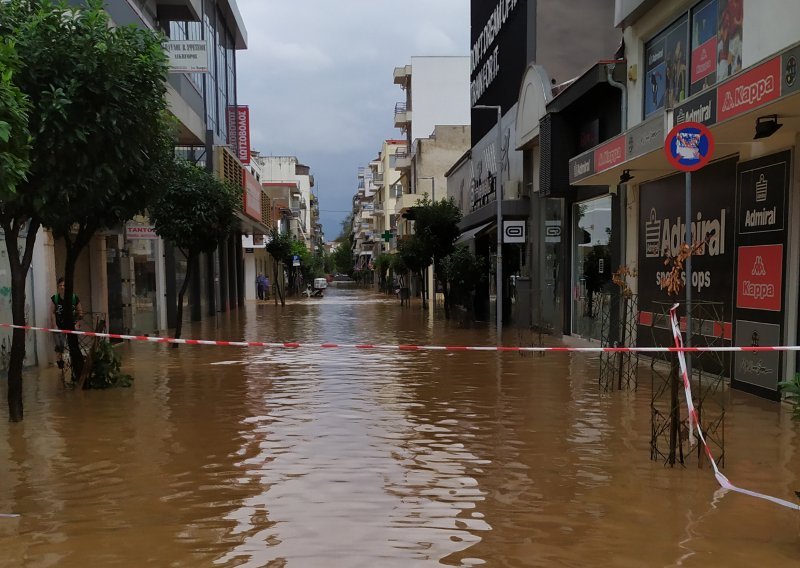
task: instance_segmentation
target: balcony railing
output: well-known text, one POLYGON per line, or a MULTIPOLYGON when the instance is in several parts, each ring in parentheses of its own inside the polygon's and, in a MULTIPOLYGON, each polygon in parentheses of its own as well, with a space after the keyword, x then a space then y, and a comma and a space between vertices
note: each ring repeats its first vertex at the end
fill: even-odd
POLYGON ((406 102, 399 102, 395 104, 394 117, 394 124, 396 128, 401 128, 405 129, 411 121, 411 109, 407 108, 406 102))

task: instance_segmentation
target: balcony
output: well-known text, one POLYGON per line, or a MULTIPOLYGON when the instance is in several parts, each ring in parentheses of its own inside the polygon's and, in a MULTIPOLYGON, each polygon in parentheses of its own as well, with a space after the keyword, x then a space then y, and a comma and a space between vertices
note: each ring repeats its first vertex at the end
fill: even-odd
POLYGON ((384 179, 384 175, 381 171, 381 173, 374 173, 373 178, 373 180, 374 184, 378 187, 382 187, 383 185, 384 179))
POLYGON ((404 194, 397 199, 395 206, 395 213, 399 213, 411 207, 415 206, 417 202, 422 196, 415 194, 404 194))
POLYGON ((408 109, 405 102, 399 102, 395 104, 394 117, 394 126, 407 131, 412 119, 412 114, 411 109, 408 109))
POLYGON ((411 156, 407 149, 408 148, 400 148, 394 155, 395 166, 394 164, 395 170, 409 170, 411 167, 411 156))
POLYGON ((406 88, 411 78, 412 70, 412 65, 404 65, 406 66, 396 67, 395 66, 393 74, 394 80, 394 84, 401 85, 401 87, 406 88))

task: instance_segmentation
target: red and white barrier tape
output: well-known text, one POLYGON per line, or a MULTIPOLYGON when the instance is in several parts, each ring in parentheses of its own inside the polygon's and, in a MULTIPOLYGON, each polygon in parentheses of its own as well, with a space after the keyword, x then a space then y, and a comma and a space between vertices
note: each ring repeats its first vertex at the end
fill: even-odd
POLYGON ((166 337, 107 333, 28 326, 0 323, 0 328, 20 329, 33 331, 125 340, 176 344, 290 349, 305 348, 338 349, 421 351, 538 352, 617 353, 631 352, 646 353, 681 352, 756 352, 779 351, 800 351, 800 346, 736 346, 658 347, 552 347, 484 346, 461 346, 449 345, 445 346, 402 344, 362 344, 320 343, 239 341, 226 341, 191 339, 177 339, 166 337))
POLYGON ((670 319, 683 382, 689 420, 690 434, 690 442, 693 446, 695 442, 693 429, 696 428, 697 434, 701 441, 706 455, 712 465, 716 479, 722 488, 773 502, 788 508, 800 511, 800 505, 783 499, 737 487, 730 482, 720 471, 704 435, 699 421, 699 417, 693 403, 690 380, 689 380, 685 356, 688 349, 683 348, 683 342, 676 312, 679 304, 675 304, 670 311, 670 319))

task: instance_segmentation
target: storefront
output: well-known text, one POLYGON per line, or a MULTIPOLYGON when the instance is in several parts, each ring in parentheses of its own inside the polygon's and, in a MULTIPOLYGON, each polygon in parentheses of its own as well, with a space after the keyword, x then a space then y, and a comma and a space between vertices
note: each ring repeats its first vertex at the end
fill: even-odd
POLYGON ((624 80, 624 67, 599 62, 559 93, 548 105, 540 127, 541 152, 532 159, 539 173, 537 198, 532 200, 532 217, 537 218, 534 256, 538 277, 534 282, 534 323, 555 332, 598 341, 603 339, 602 323, 610 308, 609 294, 616 292, 611 285, 612 274, 621 263, 623 225, 618 182, 577 187, 570 184, 581 179, 585 170, 611 167, 620 152, 618 137, 621 126, 621 91, 611 83, 624 80), (585 161, 575 166, 569 157, 588 150, 585 161))
MULTIPOLYGON (((631 284, 640 304, 638 345, 670 345, 672 340, 664 314, 666 304, 684 301, 661 290, 660 282, 670 266, 664 255, 674 256, 685 239, 684 174, 675 172, 662 152, 666 133, 674 124, 689 120, 708 125, 716 144, 715 162, 692 174, 692 212, 691 227, 694 244, 706 242, 693 257, 692 286, 694 342, 725 346, 796 344, 798 333, 798 271, 800 267, 800 202, 798 198, 798 169, 793 165, 800 128, 800 81, 797 72, 800 44, 795 44, 735 73, 729 59, 715 74, 728 78, 715 84, 710 73, 701 77, 709 83, 698 89, 699 62, 691 69, 690 96, 673 101, 674 108, 654 112, 651 118, 619 136, 621 156, 609 167, 602 169, 592 162, 600 146, 572 158, 570 168, 581 173, 572 183, 576 185, 612 184, 628 178, 628 223, 632 229, 625 235, 628 264, 638 272, 631 284)), ((734 386, 773 400, 780 397, 778 382, 793 376, 798 367, 795 355, 738 353, 735 357, 719 356, 721 371, 734 386)), ((692 19, 713 2, 702 2, 691 13, 692 19)), ((646 116, 649 102, 644 98, 642 112, 646 116)))

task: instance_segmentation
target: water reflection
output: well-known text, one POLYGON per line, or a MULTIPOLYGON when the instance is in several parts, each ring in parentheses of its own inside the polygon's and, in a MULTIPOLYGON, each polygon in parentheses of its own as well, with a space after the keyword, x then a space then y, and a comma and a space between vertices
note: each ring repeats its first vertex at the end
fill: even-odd
MULTIPOLYGON (((10 425, 4 407, 0 416, 0 512, 21 512, 20 519, 0 519, 0 566, 370 566, 496 566, 675 565, 740 564, 795 565, 800 558, 799 516, 739 495, 719 495, 709 470, 670 470, 649 460, 649 392, 601 394, 597 387, 597 359, 581 355, 520 356, 515 354, 320 350, 265 350, 142 344, 120 348, 137 379, 133 390, 87 393, 62 391, 53 373, 26 380, 26 422, 10 425)), ((264 304, 186 330, 186 335, 270 341, 471 344, 494 344, 489 330, 444 322, 375 295, 331 289, 324 299, 292 302, 284 308, 264 304)), ((797 426, 770 403, 732 392, 728 405, 726 474, 741 485, 789 497, 798 486, 797 426)))

